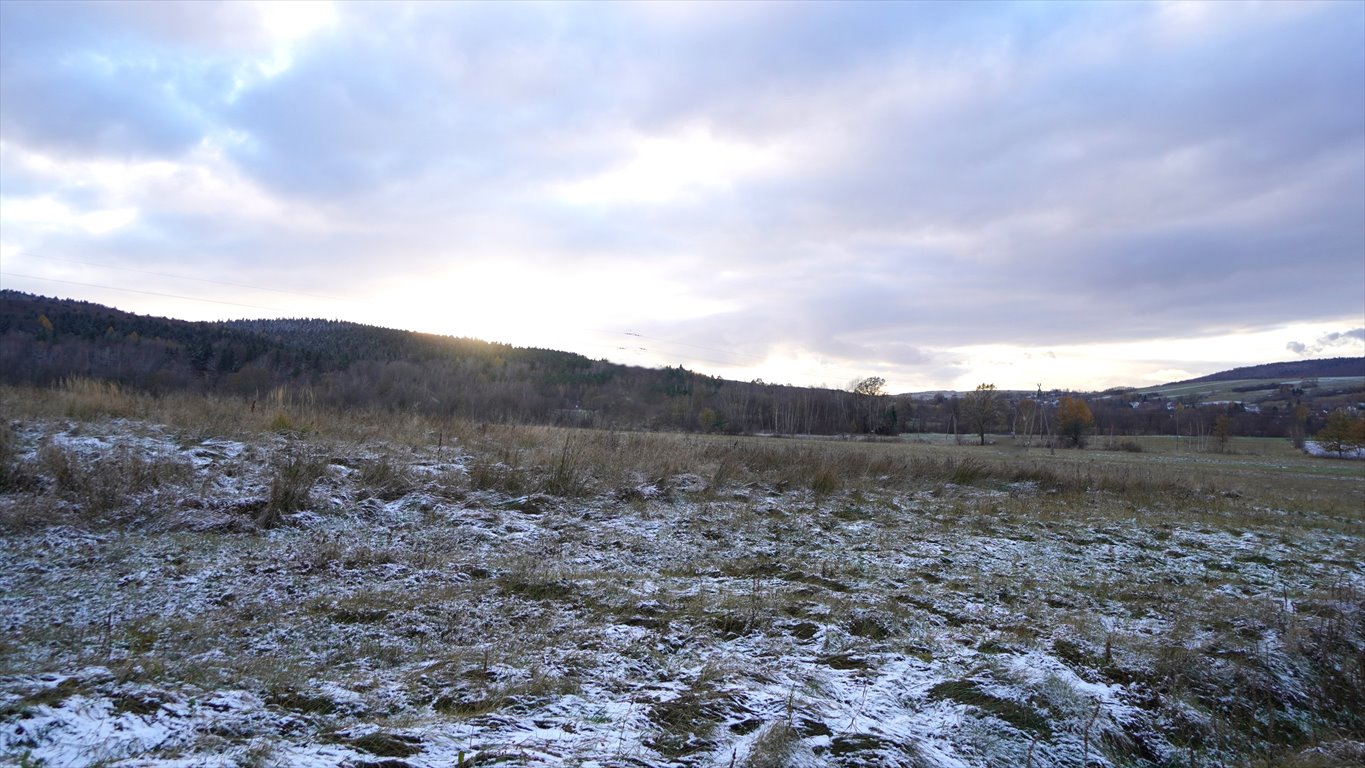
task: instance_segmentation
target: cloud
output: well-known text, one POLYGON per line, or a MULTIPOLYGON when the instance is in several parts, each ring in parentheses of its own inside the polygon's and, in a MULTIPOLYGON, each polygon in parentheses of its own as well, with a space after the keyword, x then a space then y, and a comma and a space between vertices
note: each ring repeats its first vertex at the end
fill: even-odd
POLYGON ((254 86, 287 69, 306 37, 328 28, 336 20, 330 3, 297 1, 197 3, 93 2, 40 3, 18 0, 0 5, 0 100, 7 106, 0 116, 0 135, 30 149, 71 157, 172 158, 187 152, 223 129, 225 112, 244 87, 254 86))
POLYGON ((630 155, 621 165, 599 174, 558 186, 555 191, 571 204, 582 205, 658 204, 732 188, 749 176, 774 171, 781 163, 781 152, 773 147, 747 145, 736 142, 718 141, 705 130, 693 129, 676 135, 636 138, 630 142, 630 155))
POLYGON ((64 204, 49 197, 21 199, 0 199, 0 220, 13 227, 62 228, 76 227, 92 235, 103 235, 125 227, 137 218, 137 210, 129 208, 109 209, 80 212, 74 211, 64 204))
POLYGON ((54 4, 0 2, 0 195, 64 213, 6 228, 6 247, 29 253, 171 268, 187 258, 208 276, 232 275, 346 295, 427 290, 437 275, 466 275, 464 289, 491 296, 520 287, 547 313, 689 344, 696 360, 773 361, 777 356, 945 376, 967 363, 955 349, 989 343, 1033 349, 1171 338, 1241 336, 1307 322, 1339 326, 1364 312, 1359 286, 1365 283, 1365 51, 1359 43, 1362 4, 999 4, 756 4, 741 6, 626 4, 54 4), (80 217, 106 211, 136 211, 136 218, 97 235, 80 217), (669 316, 652 316, 647 295, 669 296, 669 316))
POLYGON ((1316 341, 1311 344, 1293 341, 1286 344, 1286 349, 1298 355, 1307 356, 1353 351, 1358 354, 1365 354, 1365 327, 1347 330, 1343 332, 1330 332, 1318 337, 1316 341))

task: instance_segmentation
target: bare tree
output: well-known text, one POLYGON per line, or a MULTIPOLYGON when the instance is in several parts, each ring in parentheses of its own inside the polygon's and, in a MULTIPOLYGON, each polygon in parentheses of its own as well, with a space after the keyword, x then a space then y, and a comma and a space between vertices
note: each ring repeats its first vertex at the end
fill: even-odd
POLYGON ((985 445, 985 433, 994 426, 999 414, 999 394, 994 384, 982 383, 972 392, 965 396, 963 406, 963 415, 967 422, 978 435, 981 445, 985 445))

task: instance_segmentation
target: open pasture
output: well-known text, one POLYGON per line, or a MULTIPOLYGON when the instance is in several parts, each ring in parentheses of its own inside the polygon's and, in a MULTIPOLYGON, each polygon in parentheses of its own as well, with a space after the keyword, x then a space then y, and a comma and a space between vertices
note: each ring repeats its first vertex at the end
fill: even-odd
POLYGON ((1309 458, 1282 441, 1234 440, 1228 453, 1201 453, 1173 438, 1137 438, 1141 450, 1023 448, 1006 437, 980 448, 929 435, 874 442, 595 431, 444 422, 394 414, 325 412, 282 398, 254 411, 241 401, 172 396, 156 400, 85 381, 60 390, 2 389, 0 457, 0 758, 19 765, 616 766, 1332 766, 1360 764, 1365 745, 1365 463, 1309 458))

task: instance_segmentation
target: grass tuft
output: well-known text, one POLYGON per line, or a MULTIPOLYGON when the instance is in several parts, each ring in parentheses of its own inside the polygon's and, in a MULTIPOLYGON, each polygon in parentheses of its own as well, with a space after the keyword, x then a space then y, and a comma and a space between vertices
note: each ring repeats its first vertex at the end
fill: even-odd
POLYGON ((255 521, 261 528, 273 528, 282 523, 285 515, 301 510, 309 506, 313 487, 323 474, 325 466, 320 460, 299 452, 289 452, 287 456, 274 462, 268 502, 255 521))
POLYGON ((363 491, 383 501, 392 501, 400 498, 415 490, 418 486, 416 479, 406 467, 394 461, 387 454, 365 462, 360 467, 359 477, 363 491))
POLYGON ((748 756, 743 765, 747 768, 784 768, 789 765, 792 757, 801 742, 801 735, 792 725, 785 721, 776 721, 765 725, 756 738, 748 756))
POLYGON ((957 680, 940 683, 929 690, 929 700, 950 700, 960 704, 977 708, 1021 730, 1044 739, 1052 739, 1053 731, 1049 722, 1041 713, 1021 703, 995 696, 984 691, 978 682, 971 680, 957 680))

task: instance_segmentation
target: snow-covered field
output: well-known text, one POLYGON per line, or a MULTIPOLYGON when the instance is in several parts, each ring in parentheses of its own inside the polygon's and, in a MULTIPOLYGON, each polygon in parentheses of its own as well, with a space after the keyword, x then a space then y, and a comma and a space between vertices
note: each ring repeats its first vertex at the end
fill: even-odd
POLYGON ((1077 766, 1352 765, 1365 758, 1365 573, 1362 516, 1270 507, 1241 495, 1055 491, 1024 481, 965 484, 897 479, 827 491, 756 474, 700 470, 583 487, 554 474, 499 484, 514 456, 442 441, 420 446, 279 435, 217 437, 135 420, 31 419, 15 422, 14 457, 0 505, 0 762, 52 766, 341 766, 566 765, 589 766, 1077 766))

